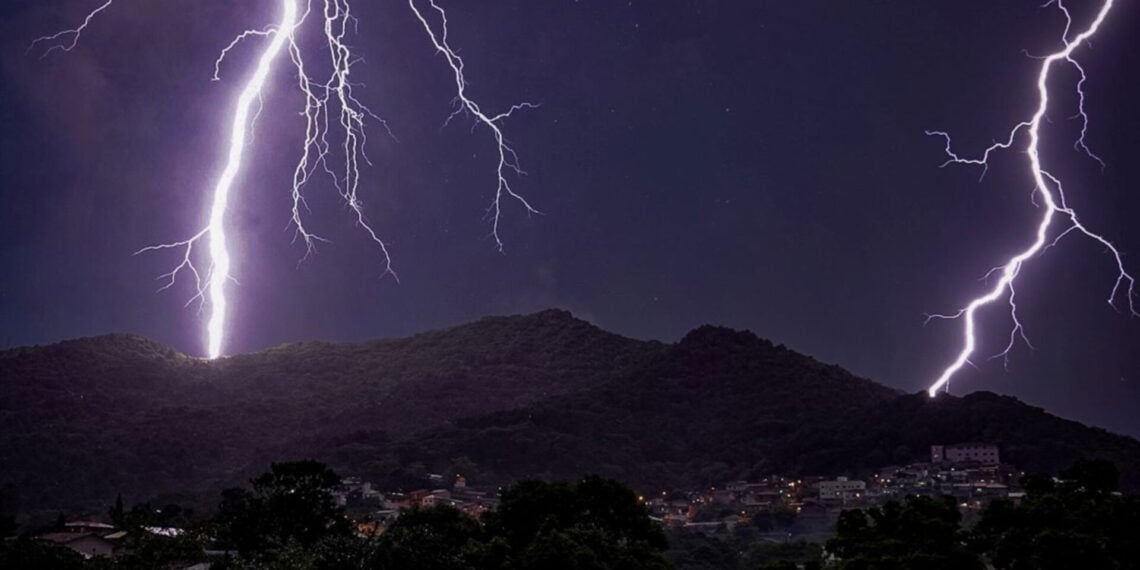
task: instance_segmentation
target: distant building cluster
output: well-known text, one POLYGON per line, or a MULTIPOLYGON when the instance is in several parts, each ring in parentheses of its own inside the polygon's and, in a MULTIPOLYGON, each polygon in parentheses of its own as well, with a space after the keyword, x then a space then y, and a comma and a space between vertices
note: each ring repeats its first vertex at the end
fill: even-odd
MULTIPOLYGON (((954 496, 962 510, 979 510, 995 499, 1018 499, 1024 495, 1015 485, 1020 474, 1013 467, 1001 463, 998 446, 984 443, 934 444, 930 447, 930 461, 883 467, 861 479, 848 477, 794 477, 773 475, 754 481, 735 481, 705 489, 661 491, 640 498, 653 518, 665 526, 718 532, 729 530, 741 523, 754 525, 769 540, 825 540, 831 533, 842 509, 870 507, 911 495, 954 496)), ((407 492, 383 491, 357 477, 347 477, 332 496, 355 522, 358 534, 372 536, 382 533, 405 509, 448 505, 476 518, 499 505, 499 489, 480 489, 469 485, 465 476, 457 475, 451 480, 435 473, 426 478, 427 487, 407 492)), ((44 541, 74 550, 87 557, 109 556, 128 541, 127 533, 108 524, 94 521, 76 521, 38 537, 44 541)), ((176 536, 180 529, 143 527, 142 531, 163 536, 176 536)))
POLYGON ((372 484, 357 477, 345 478, 340 488, 334 494, 334 499, 356 519, 358 532, 367 535, 379 534, 397 517, 400 511, 415 507, 425 508, 440 505, 450 506, 478 519, 483 513, 496 507, 499 503, 498 490, 479 489, 468 487, 465 476, 457 475, 451 485, 446 485, 443 475, 431 474, 426 481, 434 484, 436 488, 426 488, 405 492, 386 492, 375 489, 372 484))
MULTIPOLYGON (((805 486, 805 480, 779 476, 770 476, 757 481, 733 481, 724 485, 701 490, 668 492, 664 490, 651 497, 639 497, 646 505, 652 517, 666 526, 696 529, 730 529, 738 524, 751 522, 754 517, 767 513, 780 512, 784 523, 792 523, 801 512, 805 486)), ((783 536, 788 533, 785 527, 776 532, 775 527, 784 527, 788 524, 773 524, 773 531, 783 536)))
POLYGON ((910 495, 942 496, 947 495, 955 497, 963 509, 979 510, 994 499, 1019 499, 1025 495, 1015 486, 1021 473, 1011 466, 1001 463, 997 445, 982 443, 964 443, 949 445, 931 445, 931 462, 881 468, 875 475, 873 483, 884 498, 895 499, 910 495))
POLYGON ((842 509, 870 507, 911 495, 954 496, 962 510, 979 510, 994 499, 1018 499, 1024 495, 1015 485, 1019 474, 1012 466, 1001 464, 998 446, 986 443, 934 444, 930 449, 931 461, 883 467, 861 479, 844 476, 833 477, 811 476, 797 478, 773 476, 757 481, 738 481, 705 490, 672 493, 664 492, 645 501, 653 517, 665 525, 697 529, 730 529, 740 523, 761 521, 761 528, 772 522, 767 534, 768 539, 813 539, 830 534, 842 509))

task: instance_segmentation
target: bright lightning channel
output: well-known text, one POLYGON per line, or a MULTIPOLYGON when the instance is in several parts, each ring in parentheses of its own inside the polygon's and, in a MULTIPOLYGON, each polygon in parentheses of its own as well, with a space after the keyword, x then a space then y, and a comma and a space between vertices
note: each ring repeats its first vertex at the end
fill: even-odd
POLYGON ((1083 88, 1086 78, 1083 67, 1073 58, 1073 53, 1099 30, 1113 7, 1114 0, 1106 0, 1087 29, 1069 39, 1073 18, 1061 0, 1052 0, 1045 5, 1055 4, 1065 16, 1066 26, 1062 35, 1063 49, 1044 57, 1037 78, 1038 106, 1030 120, 1018 123, 1010 132, 1007 140, 988 147, 979 158, 963 158, 954 152, 950 136, 943 131, 927 131, 928 135, 945 138, 948 160, 942 165, 955 164, 979 165, 986 169, 991 153, 1013 147, 1020 132, 1026 131, 1029 139, 1026 151, 1035 185, 1034 194, 1042 199, 1044 210, 1036 229, 1035 238, 1029 246, 986 275, 1000 273, 1000 278, 987 293, 974 299, 964 308, 951 315, 930 315, 929 318, 964 319, 963 345, 957 356, 927 390, 932 398, 943 388, 947 388, 951 378, 968 363, 976 348, 975 314, 979 309, 1004 297, 1006 293, 1013 325, 1007 347, 999 356, 1007 357, 1019 336, 1028 343, 1017 313, 1014 284, 1025 262, 1043 252, 1074 231, 1079 232, 1101 244, 1113 257, 1118 270, 1116 281, 1107 300, 1110 306, 1116 307, 1117 297, 1124 291, 1129 312, 1138 317, 1133 303, 1135 279, 1126 271, 1120 251, 1104 237, 1088 229, 1078 218, 1076 211, 1067 205, 1061 181, 1048 172, 1042 164, 1039 151, 1040 127, 1049 106, 1048 80, 1054 65, 1063 61, 1073 65, 1081 75, 1076 87, 1079 97, 1078 115, 1083 122, 1080 137, 1074 146, 1087 154, 1103 166, 1103 162, 1085 145, 1088 117, 1084 109, 1085 95, 1083 88), (1050 242, 1049 235, 1056 218, 1064 220, 1063 227, 1050 242))
MULTIPOLYGON (((196 293, 186 304, 197 301, 211 309, 206 328, 207 355, 212 359, 222 356, 228 321, 226 286, 231 279, 232 258, 226 240, 226 216, 230 195, 262 103, 262 92, 274 61, 284 49, 296 70, 297 85, 303 96, 305 129, 301 154, 294 169, 291 194, 293 203, 290 224, 306 249, 303 259, 311 255, 317 242, 328 241, 307 228, 302 215, 308 210, 303 190, 317 171, 329 176, 335 188, 352 211, 357 224, 380 249, 383 259, 385 274, 397 279, 387 245, 368 223, 358 193, 361 162, 369 163, 366 153, 365 120, 374 119, 392 136, 388 124, 355 97, 350 77, 352 66, 360 61, 346 44, 346 36, 357 23, 347 0, 317 0, 331 70, 325 79, 314 79, 308 71, 304 54, 296 42, 295 31, 312 15, 314 0, 281 0, 281 21, 275 26, 244 31, 223 48, 214 64, 213 80, 219 81, 224 60, 241 42, 252 37, 269 38, 254 71, 238 97, 231 122, 227 160, 215 186, 207 225, 188 239, 141 248, 137 253, 170 249, 181 251, 180 263, 159 278, 167 280, 160 290, 173 286, 179 274, 186 270, 194 281, 196 293), (195 246, 207 239, 208 268, 204 273, 195 266, 195 246), (339 148, 335 151, 328 134, 335 128, 339 135, 339 148), (334 154, 339 154, 340 164, 333 166, 334 154)), ((408 4, 438 52, 443 54, 456 79, 456 108, 444 124, 464 112, 492 131, 498 152, 496 192, 487 212, 497 250, 504 249, 499 230, 504 196, 520 202, 528 214, 539 213, 528 201, 512 189, 506 175, 507 169, 523 176, 517 157, 499 126, 517 110, 536 108, 534 103, 523 102, 495 115, 486 115, 466 91, 467 83, 463 73, 463 61, 448 43, 447 13, 432 0, 427 1, 439 20, 438 33, 413 0, 408 4)), ((93 19, 115 1, 107 0, 86 16, 79 26, 33 40, 28 51, 41 44, 51 44, 41 56, 57 51, 72 51, 93 19)))
POLYGON ((226 326, 228 303, 224 286, 230 277, 231 257, 226 243, 225 220, 229 196, 234 180, 241 167, 251 108, 255 97, 259 97, 273 61, 287 40, 291 38, 297 15, 296 4, 291 0, 284 0, 283 13, 279 27, 258 62, 256 69, 239 96, 231 128, 230 148, 226 165, 215 187, 208 225, 210 257, 213 265, 209 277, 208 289, 211 312, 207 326, 208 343, 207 352, 210 359, 221 356, 226 326))

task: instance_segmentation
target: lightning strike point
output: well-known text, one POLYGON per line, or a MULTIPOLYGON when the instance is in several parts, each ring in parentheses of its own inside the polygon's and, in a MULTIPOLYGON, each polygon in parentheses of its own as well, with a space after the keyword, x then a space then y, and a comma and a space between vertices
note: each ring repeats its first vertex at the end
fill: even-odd
MULTIPOLYGON (((366 152, 366 122, 375 121, 395 140, 388 124, 355 96, 351 79, 352 67, 361 61, 348 46, 349 29, 356 34, 357 20, 352 14, 349 0, 280 0, 281 18, 277 24, 242 32, 224 47, 214 62, 212 81, 221 81, 221 68, 227 57, 240 44, 250 38, 268 39, 254 70, 238 96, 231 121, 227 160, 215 186, 206 226, 186 240, 144 247, 134 254, 167 250, 181 250, 179 262, 173 269, 157 278, 164 281, 159 291, 172 287, 182 271, 190 273, 195 292, 186 305, 199 301, 200 307, 209 311, 206 329, 207 358, 216 359, 223 354, 229 307, 226 286, 232 280, 233 260, 227 244, 226 215, 235 181, 240 172, 244 150, 253 142, 252 131, 263 105, 262 92, 273 64, 282 51, 287 52, 296 74, 296 84, 303 96, 305 131, 291 186, 292 209, 289 225, 294 231, 294 241, 304 242, 305 250, 299 264, 313 254, 317 243, 328 241, 307 228, 303 214, 308 211, 304 190, 315 174, 327 176, 355 218, 355 223, 379 249, 384 269, 380 277, 391 276, 399 283, 387 245, 367 220, 359 193, 361 163, 371 165, 366 152), (312 75, 294 33, 310 16, 319 19, 328 51, 328 75, 318 78, 312 75), (205 240, 208 267, 203 271, 195 266, 195 247, 205 240)), ((454 76, 456 88, 456 109, 448 120, 465 113, 475 118, 474 125, 490 128, 498 151, 496 192, 488 213, 497 250, 504 250, 499 234, 502 200, 509 197, 522 204, 528 213, 540 213, 521 195, 512 190, 507 177, 507 170, 523 176, 516 154, 503 134, 500 124, 517 111, 539 107, 526 101, 496 115, 487 115, 467 93, 462 60, 448 42, 447 13, 432 0, 427 1, 438 23, 433 25, 417 7, 415 0, 409 0, 409 6, 439 54, 443 55, 454 76)), ((56 51, 72 51, 91 22, 115 1, 108 0, 87 14, 79 26, 31 41, 28 52, 46 44, 42 58, 56 51)))
POLYGON ((1074 146, 1105 167, 1104 163, 1084 144, 1089 120, 1085 110, 1085 72, 1072 54, 1098 32, 1113 7, 1114 0, 1105 0, 1089 27, 1071 39, 1072 18, 1062 0, 1050 0, 1044 6, 1055 5, 1064 15, 1066 24, 1062 37, 1063 49, 1041 58, 1042 63, 1037 78, 1038 105, 1030 120, 1016 124, 1005 141, 996 143, 986 149, 980 158, 963 158, 954 152, 950 135, 941 131, 927 131, 926 135, 944 138, 947 159, 942 166, 953 164, 981 165, 984 173, 992 153, 1013 147, 1020 131, 1025 130, 1028 134, 1027 156, 1029 168, 1035 182, 1034 194, 1042 199, 1044 210, 1036 229, 1035 238, 1030 245, 987 275, 999 272, 1000 278, 987 293, 974 299, 964 308, 952 315, 932 315, 927 318, 963 319, 963 344, 957 356, 928 388, 929 397, 935 397, 941 389, 948 389, 950 380, 970 359, 976 348, 976 311, 1007 295, 1013 326, 1006 349, 996 356, 1007 358, 1018 337, 1031 347, 1017 312, 1014 284, 1026 262, 1050 248, 1069 233, 1076 231, 1101 244, 1114 258, 1118 274, 1107 301, 1115 309, 1121 290, 1125 291, 1128 309, 1133 316, 1140 316, 1133 305, 1135 280, 1124 268, 1122 253, 1104 237, 1091 231, 1080 221, 1076 212, 1066 203, 1062 182, 1046 171, 1042 165, 1039 150, 1041 121, 1045 119, 1049 103, 1048 79, 1055 63, 1064 61, 1076 67, 1080 75, 1076 88, 1079 98, 1078 118, 1082 120, 1081 134, 1074 146), (1054 222, 1059 217, 1067 225, 1051 242, 1048 237, 1054 222))

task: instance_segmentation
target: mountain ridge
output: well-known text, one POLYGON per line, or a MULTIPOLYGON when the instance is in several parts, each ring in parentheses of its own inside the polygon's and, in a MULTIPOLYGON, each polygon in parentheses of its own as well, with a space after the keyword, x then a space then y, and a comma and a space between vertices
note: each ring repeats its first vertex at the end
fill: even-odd
MULTIPOLYGON (((643 489, 695 488, 737 479, 753 479, 776 473, 790 475, 857 475, 879 467, 924 459, 931 445, 985 440, 1000 446, 1005 460, 1025 469, 1056 473, 1081 457, 1108 458, 1120 466, 1126 488, 1140 486, 1140 441, 1063 419, 1009 397, 982 392, 960 397, 901 393, 744 332, 702 326, 618 384, 610 384, 545 400, 523 409, 503 411, 429 430, 407 441, 375 447, 374 451, 402 464, 421 464, 430 469, 445 470, 450 459, 462 454, 473 473, 496 484, 519 478, 573 478, 584 464, 603 476, 618 478, 643 489)), ((384 481, 384 473, 372 471, 371 475, 384 481)))
POLYGON ((404 338, 352 343, 300 342, 211 361, 188 356, 136 335, 114 334, 0 352, 0 486, 8 485, 26 510, 105 504, 121 492, 130 501, 173 492, 207 493, 242 481, 274 461, 316 456, 345 472, 362 474, 393 485, 411 484, 425 470, 464 469, 474 481, 503 482, 526 477, 572 478, 591 471, 642 486, 696 485, 776 472, 835 474, 922 457, 930 444, 989 438, 1003 447, 1003 454, 1027 468, 1048 470, 1085 453, 1119 462, 1130 485, 1140 471, 1140 441, 1058 418, 1006 396, 928 397, 890 389, 747 332, 704 324, 673 344, 633 339, 607 332, 564 311, 548 310, 533 314, 492 317, 404 338))

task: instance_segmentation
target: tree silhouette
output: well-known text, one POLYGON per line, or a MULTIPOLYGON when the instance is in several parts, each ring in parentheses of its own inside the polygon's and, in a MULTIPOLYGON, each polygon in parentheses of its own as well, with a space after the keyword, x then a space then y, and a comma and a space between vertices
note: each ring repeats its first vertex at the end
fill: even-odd
POLYGON ((350 526, 341 509, 336 506, 332 492, 340 482, 339 476, 325 465, 314 460, 272 464, 270 471, 252 480, 253 490, 229 489, 223 492, 223 499, 215 520, 219 526, 219 538, 245 556, 254 556, 292 545, 308 549, 327 537, 346 536, 350 534, 350 526))
POLYGON ((1140 500, 1135 496, 1114 494, 1119 475, 1114 465, 1106 461, 1081 460, 1062 473, 1059 483, 1039 474, 1026 476, 1021 484, 1028 494, 1019 505, 1008 501, 996 501, 990 504, 972 534, 972 542, 976 551, 984 553, 994 568, 1001 570, 1058 570, 1076 568, 1092 568, 1110 570, 1133 568, 1140 557, 1140 541, 1136 541, 1136 529, 1140 528, 1140 500))
POLYGON ((493 555, 496 543, 508 553, 501 569, 541 568, 560 569, 663 569, 671 567, 662 553, 669 547, 664 532, 648 516, 648 512, 629 488, 615 481, 589 475, 575 484, 525 481, 505 490, 498 508, 484 517, 493 555))
POLYGON ((984 568, 978 557, 967 550, 959 525, 961 516, 952 497, 934 498, 911 496, 902 503, 892 501, 873 509, 844 511, 838 520, 835 537, 827 542, 826 549, 840 559, 837 568, 842 570, 980 570, 984 568))

